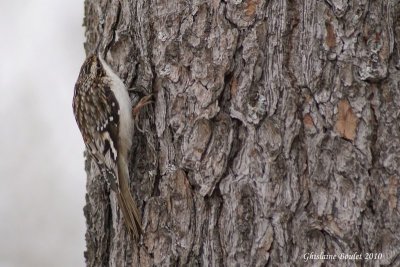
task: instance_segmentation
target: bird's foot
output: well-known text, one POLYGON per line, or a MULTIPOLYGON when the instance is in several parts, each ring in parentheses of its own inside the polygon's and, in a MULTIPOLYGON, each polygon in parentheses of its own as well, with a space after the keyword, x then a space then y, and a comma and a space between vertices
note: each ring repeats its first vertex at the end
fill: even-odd
POLYGON ((147 105, 153 102, 151 99, 152 97, 152 95, 149 95, 142 97, 138 103, 133 107, 132 112, 132 113, 136 120, 140 112, 141 108, 142 108, 147 105))

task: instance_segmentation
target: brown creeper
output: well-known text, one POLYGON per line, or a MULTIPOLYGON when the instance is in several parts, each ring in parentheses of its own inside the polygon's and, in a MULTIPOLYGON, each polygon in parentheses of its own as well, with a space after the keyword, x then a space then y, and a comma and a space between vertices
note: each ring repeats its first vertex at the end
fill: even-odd
MULTIPOLYGON (((91 55, 86 59, 81 68, 79 76, 75 86, 73 101, 73 109, 76 121, 81 132, 87 150, 95 161, 112 190, 116 193, 119 207, 123 214, 125 222, 136 238, 142 232, 140 215, 135 202, 130 191, 129 185, 128 154, 132 144, 132 137, 134 128, 131 101, 126 88, 123 82, 103 59, 96 55, 91 55)), ((143 106, 143 100, 137 105, 143 106)))

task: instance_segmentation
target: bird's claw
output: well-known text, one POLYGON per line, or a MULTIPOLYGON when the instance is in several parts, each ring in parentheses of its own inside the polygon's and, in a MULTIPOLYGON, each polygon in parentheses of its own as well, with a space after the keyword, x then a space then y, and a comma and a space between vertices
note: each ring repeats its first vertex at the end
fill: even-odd
POLYGON ((145 96, 141 98, 139 102, 134 106, 132 110, 133 115, 137 120, 137 116, 138 116, 141 109, 142 108, 147 105, 153 102, 154 101, 150 100, 152 98, 152 94, 145 96))

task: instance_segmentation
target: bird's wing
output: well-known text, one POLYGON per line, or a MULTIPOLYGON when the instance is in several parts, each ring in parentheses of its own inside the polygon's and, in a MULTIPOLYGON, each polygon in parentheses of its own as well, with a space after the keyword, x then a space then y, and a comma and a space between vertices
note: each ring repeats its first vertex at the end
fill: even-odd
MULTIPOLYGON (((109 181, 112 189, 117 188, 114 183, 118 183, 117 179, 115 179, 117 166, 118 150, 118 144, 119 140, 118 136, 119 118, 119 106, 113 91, 103 82, 99 82, 97 83, 93 83, 85 93, 85 104, 79 102, 74 105, 75 116, 80 116, 81 120, 77 120, 78 126, 81 132, 88 151, 95 160, 100 169, 106 168, 108 173, 114 173, 114 181, 109 181)), ((80 97, 77 101, 83 101, 80 97)))

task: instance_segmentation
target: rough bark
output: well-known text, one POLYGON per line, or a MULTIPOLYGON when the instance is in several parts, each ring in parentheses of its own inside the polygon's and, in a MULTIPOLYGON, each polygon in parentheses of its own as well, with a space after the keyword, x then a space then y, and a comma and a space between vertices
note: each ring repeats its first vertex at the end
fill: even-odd
POLYGON ((91 51, 99 44, 107 53, 106 60, 129 87, 145 87, 156 99, 140 116, 138 125, 142 130, 135 133, 131 161, 131 185, 142 211, 145 232, 139 244, 133 241, 123 225, 113 197, 88 160, 87 204, 84 210, 88 225, 86 260, 89 266, 400 266, 400 220, 399 216, 400 124, 400 4, 394 0, 335 0, 317 1, 269 0, 183 1, 85 0, 86 51, 91 51), (306 253, 336 255, 361 255, 363 259, 351 260, 303 260, 306 253), (367 253, 383 253, 380 260, 366 260, 367 253))

